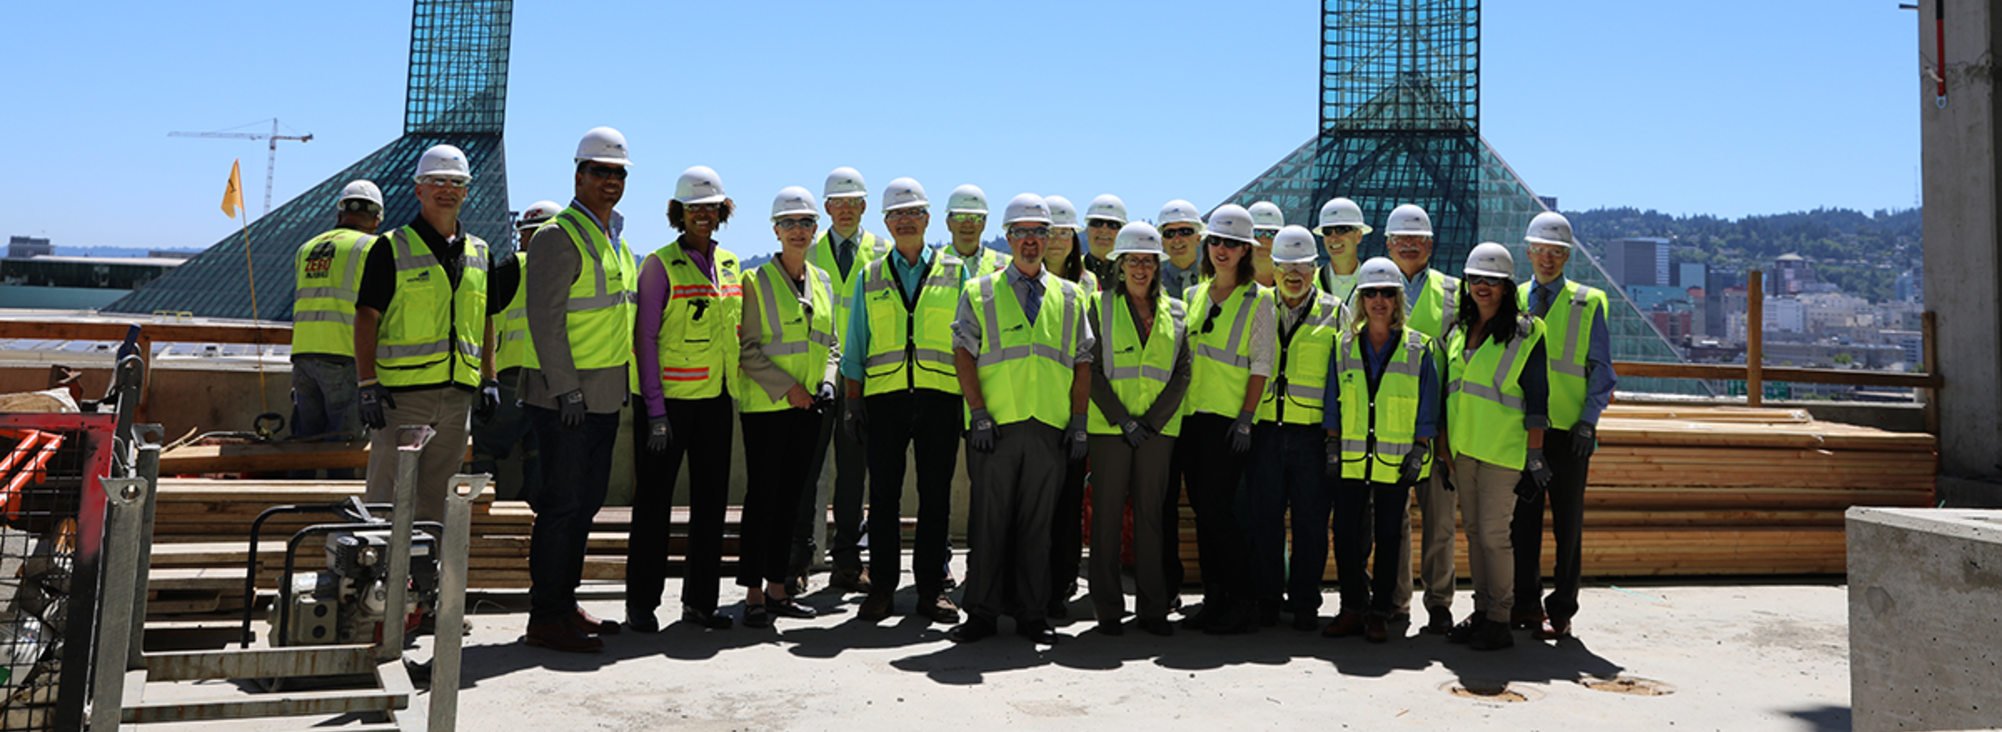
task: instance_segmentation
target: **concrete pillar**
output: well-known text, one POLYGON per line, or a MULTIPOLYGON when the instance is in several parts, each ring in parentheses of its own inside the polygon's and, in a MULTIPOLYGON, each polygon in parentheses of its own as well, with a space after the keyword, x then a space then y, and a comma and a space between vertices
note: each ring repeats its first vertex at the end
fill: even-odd
POLYGON ((2002 245, 2002 212, 1997 209, 2002 195, 2002 129, 1993 75, 1997 36, 2002 35, 2002 10, 1989 2, 1919 1, 1920 62, 1946 78, 1945 106, 1936 104, 1937 87, 1930 75, 1920 75, 1919 102, 1922 130, 1924 285, 1928 306, 1938 313, 1938 370, 1946 380, 1940 395, 1942 494, 1960 504, 1950 489, 1967 501, 1995 505, 2002 500, 2002 389, 2002 245), (1935 11, 1944 2, 1945 58, 1938 60, 1935 11))

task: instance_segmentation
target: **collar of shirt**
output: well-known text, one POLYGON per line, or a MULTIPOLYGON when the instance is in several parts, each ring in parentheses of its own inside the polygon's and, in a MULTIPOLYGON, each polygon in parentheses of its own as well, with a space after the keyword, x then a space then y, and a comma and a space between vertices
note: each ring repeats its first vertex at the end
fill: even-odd
POLYGON ((583 213, 586 217, 590 221, 606 234, 608 239, 615 243, 621 238, 623 227, 623 215, 615 209, 612 213, 610 227, 606 226, 605 222, 599 221, 595 214, 577 200, 573 198, 569 206, 583 213))
POLYGON ((1289 331, 1293 324, 1302 319, 1309 308, 1313 307, 1318 299, 1318 293, 1310 291, 1299 306, 1287 306, 1282 297, 1279 301, 1282 318, 1282 328, 1289 331))
POLYGON ((912 272, 928 266, 933 259, 935 250, 931 247, 920 247, 918 261, 911 264, 901 251, 893 249, 887 256, 891 263, 896 274, 901 282, 912 272))
POLYGON ((1378 373, 1387 362, 1392 352, 1392 347, 1403 342, 1403 332, 1401 328, 1393 330, 1381 349, 1374 346, 1366 331, 1359 334, 1358 338, 1363 348, 1364 362, 1368 373, 1373 376, 1378 373))
POLYGON ((1560 275, 1548 283, 1536 282, 1536 288, 1544 291, 1545 301, 1554 305, 1556 299, 1561 293, 1567 284, 1566 278, 1560 275))
POLYGON ((838 252, 843 245, 859 247, 860 239, 863 232, 862 228, 858 226, 854 236, 852 238, 843 236, 831 228, 827 232, 828 241, 830 245, 835 247, 838 252))
POLYGON ((412 224, 413 231, 434 250, 434 254, 449 251, 448 247, 455 247, 463 243, 466 233, 461 221, 457 227, 458 231, 457 235, 449 238, 445 237, 432 226, 428 220, 419 215, 412 224))
POLYGON ((1020 287, 1032 281, 1047 291, 1049 273, 1047 268, 1041 268, 1035 276, 1023 274, 1019 268, 1011 264, 1006 270, 1006 277, 1011 286, 1020 287))
POLYGON ((1405 293, 1408 307, 1414 306, 1423 295, 1424 288, 1431 273, 1431 268, 1427 267, 1412 277, 1405 278, 1405 293))

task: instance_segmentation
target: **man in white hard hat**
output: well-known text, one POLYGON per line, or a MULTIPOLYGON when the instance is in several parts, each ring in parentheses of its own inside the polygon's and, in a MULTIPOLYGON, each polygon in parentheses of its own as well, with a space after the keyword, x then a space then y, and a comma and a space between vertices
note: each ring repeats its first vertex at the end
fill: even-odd
MULTIPOLYGON (((830 443, 816 450, 813 459, 820 477, 815 490, 803 491, 794 529, 794 551, 792 562, 796 578, 789 590, 795 597, 806 592, 806 574, 819 560, 819 548, 825 544, 832 564, 831 587, 848 592, 867 593, 873 588, 868 569, 861 560, 861 544, 866 531, 865 506, 868 465, 866 448, 838 426, 840 415, 847 413, 846 390, 837 389, 836 403, 828 409, 829 429, 834 433, 830 443), (835 525, 833 537, 827 537, 826 515, 831 501, 835 525), (826 466, 830 447, 834 459, 831 471, 826 466)), ((837 334, 845 339, 851 314, 850 306, 865 267, 891 250, 893 243, 862 228, 868 193, 866 181, 856 169, 843 166, 830 172, 823 183, 822 204, 830 218, 830 228, 819 236, 808 251, 809 261, 828 273, 835 289, 837 334)), ((851 353, 851 345, 844 342, 839 349, 844 353, 851 353)))
MULTIPOLYGON (((1116 287, 1118 281, 1115 259, 1111 255, 1118 233, 1129 220, 1124 201, 1114 194, 1100 194, 1089 203, 1086 212, 1086 234, 1088 249, 1084 258, 1085 268, 1093 273, 1104 288, 1116 287)), ((1171 296, 1180 295, 1175 291, 1171 296)))
POLYGON ((1581 568, 1583 500, 1591 456, 1596 447, 1596 424, 1610 401, 1618 380, 1611 362, 1607 315, 1608 299, 1603 291, 1566 279, 1564 272, 1576 243, 1570 221, 1556 212, 1542 212, 1532 219, 1524 238, 1535 279, 1519 286, 1520 306, 1544 321, 1548 370, 1549 429, 1545 431, 1544 448, 1553 477, 1546 489, 1517 504, 1511 530, 1515 562, 1516 601, 1510 623, 1518 629, 1533 629, 1540 640, 1558 640, 1571 635, 1571 621, 1577 612, 1581 568), (1540 568, 1546 495, 1550 507, 1556 555, 1553 592, 1546 598, 1541 595, 1540 568))
POLYGON ((1010 264, 1009 254, 985 247, 982 242, 985 224, 988 216, 987 201, 984 191, 975 185, 965 184, 954 189, 948 199, 947 226, 953 252, 964 264, 963 273, 968 279, 999 271, 1010 264))
POLYGON ((637 267, 622 235, 624 218, 615 208, 622 198, 631 164, 623 134, 606 126, 586 132, 574 152, 573 200, 532 235, 533 256, 525 259, 524 313, 532 347, 525 355, 519 390, 539 447, 542 484, 528 499, 536 514, 530 549, 531 605, 527 643, 564 651, 591 652, 603 647, 599 636, 619 632, 618 622, 594 618, 575 603, 592 521, 605 500, 621 418, 632 391, 633 330, 637 267))
POLYGON ((1272 247, 1277 233, 1284 225, 1283 211, 1271 201, 1259 201, 1252 203, 1248 210, 1253 219, 1254 245, 1251 252, 1255 276, 1259 284, 1268 287, 1276 287, 1272 247))
POLYGON ((1201 214, 1195 206, 1186 200, 1176 199, 1164 205, 1156 218, 1168 259, 1161 264, 1160 275, 1165 289, 1174 297, 1185 297, 1185 291, 1200 279, 1199 265, 1202 253, 1201 240, 1204 224, 1201 214))
MULTIPOLYGON (((1417 205, 1399 205, 1389 214, 1385 231, 1389 257, 1405 277, 1406 326, 1436 340, 1457 320, 1461 286, 1460 280, 1430 267, 1435 234, 1429 214, 1417 205)), ((1443 635, 1453 627, 1451 611, 1455 573, 1454 546, 1457 503, 1446 469, 1434 470, 1429 480, 1417 489, 1420 511, 1424 515, 1421 566, 1428 620, 1422 631, 1443 635)), ((1400 616, 1408 616, 1411 591, 1409 560, 1409 542, 1407 538, 1401 550, 1400 582, 1394 600, 1400 616)))
POLYGON ((1085 455, 1093 337, 1082 287, 1046 272, 1041 262, 1052 219, 1047 204, 1035 194, 1020 194, 1009 202, 1002 222, 1015 257, 1010 268, 965 284, 951 330, 956 376, 969 413, 968 456, 973 482, 973 502, 969 512, 970 562, 966 594, 969 619, 948 634, 957 642, 974 642, 994 634, 1008 602, 1006 588, 1015 587, 1016 632, 1041 645, 1054 645, 1057 637, 1046 616, 1052 583, 1049 557, 1053 515, 1066 464, 1085 455))
MULTIPOLYGON (((494 297, 510 297, 496 325, 495 364, 500 393, 499 403, 493 414, 484 419, 476 418, 472 427, 473 453, 471 472, 495 475, 496 495, 505 500, 520 500, 540 484, 539 447, 531 437, 526 413, 519 403, 520 374, 523 368, 535 363, 526 314, 526 278, 517 278, 519 284, 512 293, 493 292, 494 297), (500 462, 515 454, 518 448, 521 455, 519 477, 500 470, 500 462)), ((524 272, 527 251, 535 231, 554 218, 564 207, 550 199, 536 202, 521 212, 515 226, 517 247, 512 259, 516 268, 524 272)), ((504 259, 496 268, 509 266, 504 259)))
POLYGON ((358 286, 365 255, 383 214, 383 198, 375 183, 359 179, 346 185, 336 203, 336 226, 301 245, 295 253, 295 282, 291 355, 293 409, 290 424, 294 438, 344 440, 358 435, 361 426, 356 415, 356 384, 353 329, 358 286))
POLYGON ((1350 297, 1356 285, 1359 262, 1359 251, 1362 238, 1373 230, 1365 221, 1359 206, 1348 198, 1334 198, 1320 208, 1317 224, 1328 260, 1327 267, 1322 271, 1321 288, 1355 309, 1350 297))

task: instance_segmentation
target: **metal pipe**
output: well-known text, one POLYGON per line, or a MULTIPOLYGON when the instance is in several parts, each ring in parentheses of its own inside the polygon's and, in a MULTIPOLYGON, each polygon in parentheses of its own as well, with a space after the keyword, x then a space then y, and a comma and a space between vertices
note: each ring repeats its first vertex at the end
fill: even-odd
MULTIPOLYGON (((93 660, 93 698, 90 719, 93 730, 116 730, 122 714, 124 683, 129 657, 144 650, 132 646, 140 640, 139 634, 125 632, 135 619, 143 625, 143 614, 135 614, 135 608, 144 606, 134 601, 145 572, 138 563, 139 549, 145 538, 140 532, 143 507, 151 499, 150 482, 144 478, 117 478, 102 480, 107 495, 103 584, 100 607, 102 631, 93 660)), ((149 450, 157 457, 157 444, 149 450)), ((86 638, 72 638, 82 644, 86 638)))
POLYGON ((381 641, 376 658, 385 661, 401 658, 405 633, 403 612, 408 592, 412 528, 415 509, 414 503, 415 485, 419 475, 418 466, 423 449, 437 433, 430 426, 410 425, 398 429, 397 470, 395 476, 386 609, 396 614, 394 621, 386 614, 381 641))
POLYGON ((445 532, 437 548, 440 568, 438 600, 427 729, 435 732, 455 729, 457 694, 459 690, 463 624, 468 565, 472 503, 487 489, 491 475, 457 475, 446 495, 445 532), (462 495, 458 489, 460 485, 470 485, 470 490, 462 495))
POLYGON ((138 526, 133 530, 137 537, 137 554, 133 574, 134 589, 130 606, 132 614, 126 664, 128 670, 144 669, 145 664, 143 639, 145 622, 148 611, 148 601, 151 547, 156 516, 159 460, 161 451, 160 438, 165 434, 159 424, 147 424, 135 426, 134 434, 139 443, 135 477, 145 482, 145 500, 141 502, 138 513, 138 526))

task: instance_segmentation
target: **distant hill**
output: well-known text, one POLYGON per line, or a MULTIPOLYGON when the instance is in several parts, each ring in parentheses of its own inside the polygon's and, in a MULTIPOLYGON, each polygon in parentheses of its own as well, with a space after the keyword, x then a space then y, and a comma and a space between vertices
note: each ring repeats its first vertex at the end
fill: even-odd
POLYGON ((1722 271, 1743 271, 1754 267, 1769 269, 1775 257, 1794 252, 1812 260, 1817 275, 1847 292, 1875 300, 1890 300, 1893 282, 1900 273, 1920 266, 1921 209, 1863 212, 1847 209, 1826 209, 1770 215, 1749 216, 1734 220, 1705 215, 1678 216, 1628 207, 1565 212, 1581 238, 1591 247, 1624 237, 1665 237, 1675 240, 1675 262, 1702 262, 1722 271))

